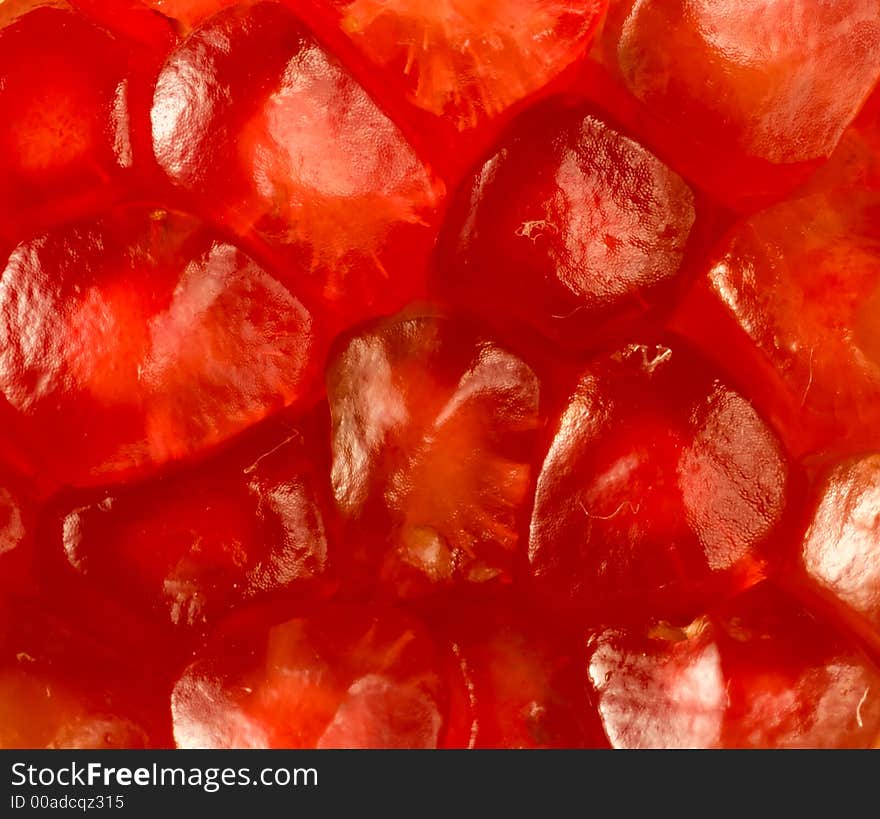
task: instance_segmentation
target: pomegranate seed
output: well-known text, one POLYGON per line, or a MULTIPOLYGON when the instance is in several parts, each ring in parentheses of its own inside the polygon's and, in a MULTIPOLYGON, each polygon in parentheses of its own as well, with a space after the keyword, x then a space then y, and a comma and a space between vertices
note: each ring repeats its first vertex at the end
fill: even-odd
POLYGON ((640 146, 579 107, 555 103, 533 110, 515 126, 458 197, 447 227, 446 256, 437 268, 436 287, 494 323, 516 321, 571 349, 585 349, 613 335, 627 332, 655 303, 671 294, 695 217, 694 198, 686 183, 640 146))
POLYGON ((764 0, 747 5, 709 0, 620 0, 606 28, 601 58, 621 85, 645 107, 649 116, 635 119, 659 121, 645 130, 687 172, 720 199, 738 208, 751 208, 792 191, 821 161, 826 160, 880 78, 880 2, 876 0, 764 0))
POLYGON ((133 206, 111 212, 100 219, 71 225, 18 245, 5 266, 0 294, 0 387, 29 442, 56 481, 77 485, 101 483, 126 477, 165 462, 197 454, 308 393, 312 335, 311 316, 293 294, 236 248, 222 241, 189 216, 133 206))
POLYGON ((272 2, 226 9, 200 26, 171 54, 159 78, 152 110, 154 144, 159 163, 178 186, 243 238, 258 242, 298 293, 315 301, 332 327, 344 327, 366 317, 399 308, 422 290, 443 185, 434 181, 394 123, 332 57, 322 49, 292 13, 272 2))
POLYGON ((608 629, 591 637, 589 671, 605 730, 614 748, 798 748, 873 747, 880 732, 880 672, 858 648, 767 584, 760 585, 683 629, 661 623, 643 631, 608 629))
POLYGON ((416 622, 392 610, 337 606, 260 630, 253 627, 241 637, 228 638, 209 649, 187 669, 175 687, 172 703, 175 739, 179 748, 323 748, 346 747, 424 748, 437 746, 444 723, 444 688, 433 643, 416 622))
POLYGON ((787 460, 776 437, 750 404, 685 351, 660 345, 632 345, 593 362, 582 375, 555 430, 553 441, 538 479, 528 552, 531 579, 543 602, 577 612, 589 620, 612 623, 649 617, 692 616, 719 595, 733 593, 761 579, 777 559, 789 480, 787 460))
POLYGON ((536 376, 522 360, 484 337, 468 324, 445 317, 397 317, 351 339, 331 364, 328 373, 328 395, 332 414, 333 487, 338 509, 351 526, 352 558, 360 573, 376 573, 393 594, 408 596, 452 585, 510 582, 530 480, 532 455, 539 418, 539 385, 536 376))
POLYGON ((276 424, 255 443, 249 441, 184 472, 144 484, 118 488, 77 505, 59 520, 58 534, 70 565, 100 587, 113 589, 126 603, 157 611, 177 625, 201 627, 245 601, 272 595, 306 599, 324 590, 329 561, 326 529, 322 511, 327 493, 319 467, 327 467, 315 440, 323 430, 276 424))

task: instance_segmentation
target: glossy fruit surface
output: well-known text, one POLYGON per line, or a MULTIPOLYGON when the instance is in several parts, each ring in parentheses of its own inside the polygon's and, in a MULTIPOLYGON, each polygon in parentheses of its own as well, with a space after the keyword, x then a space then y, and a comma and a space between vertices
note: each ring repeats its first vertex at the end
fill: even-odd
POLYGON ((661 623, 643 632, 607 630, 592 638, 589 676, 599 698, 599 711, 612 746, 632 748, 719 748, 871 747, 875 743, 880 719, 880 701, 877 697, 878 672, 858 648, 774 589, 763 584, 681 630, 661 623))
POLYGON ((354 559, 361 571, 374 572, 397 594, 407 595, 453 584, 509 583, 519 545, 539 420, 539 381, 527 364, 465 323, 439 316, 395 319, 352 339, 328 368, 328 395, 332 417, 333 489, 338 509, 351 525, 354 559))
POLYGON ((101 207, 120 198, 132 182, 135 154, 131 120, 139 113, 132 109, 132 94, 140 83, 146 84, 145 70, 137 58, 130 61, 125 47, 106 32, 65 5, 22 4, 0 11, 0 119, 4 124, 0 132, 0 237, 11 241, 23 238, 21 234, 33 228, 79 215, 83 209, 101 207))
POLYGON ((481 120, 495 116, 545 84, 583 52, 603 9, 601 0, 589 0, 578 7, 552 0, 506 0, 500 3, 484 1, 427 3, 422 0, 333 0, 340 10, 342 26, 374 62, 403 72, 413 102, 436 115, 449 117, 458 129, 472 128, 481 120))
POLYGON ((880 748, 880 295, 880 0, 585 0, 0 0, 0 748, 880 748))
POLYGON ((436 271, 436 287, 491 321, 517 322, 530 326, 557 343, 573 349, 589 349, 613 334, 626 333, 658 300, 670 298, 695 217, 694 198, 686 183, 647 151, 581 107, 545 104, 520 120, 461 193, 449 219, 445 256, 436 271), (517 286, 504 286, 514 276, 517 286))
POLYGON ((321 447, 314 445, 320 432, 284 425, 246 444, 178 474, 131 487, 93 493, 58 522, 56 534, 70 564, 94 583, 113 590, 132 604, 134 600, 177 625, 201 627, 245 601, 264 596, 305 595, 318 592, 328 572, 330 559, 322 510, 327 492, 321 478, 321 447))
POLYGON ((748 209, 791 190, 832 153, 847 126, 853 121, 880 76, 880 5, 874 0, 765 0, 747 5, 713 0, 617 0, 603 42, 603 59, 622 86, 664 125, 656 129, 666 148, 704 185, 724 201, 748 209))
POLYGON ((323 307, 328 323, 349 322, 399 307, 420 294, 443 187, 433 179, 395 124, 286 8, 272 2, 226 9, 195 30, 171 54, 158 79, 152 111, 153 138, 157 159, 171 180, 240 236, 253 237, 279 264, 288 283, 323 307))
POLYGON ((90 484, 112 481, 172 460, 192 456, 306 394, 313 335, 311 314, 280 281, 190 216, 141 206, 110 211, 98 219, 73 223, 22 243, 9 256, 0 280, 0 388, 36 457, 59 482, 90 484))
POLYGON ((880 189, 852 177, 857 174, 873 175, 873 150, 856 131, 832 160, 799 194, 736 224, 717 245, 697 286, 697 298, 704 298, 701 311, 690 318, 684 332, 702 339, 727 323, 736 325, 726 335, 740 345, 739 333, 747 335, 746 354, 754 360, 754 376, 767 371, 772 386, 755 389, 762 404, 786 426, 792 448, 815 448, 833 439, 855 449, 876 443, 875 397, 880 387, 880 351, 874 306, 880 284, 877 256, 880 245, 876 216, 880 203, 880 189))
POLYGON ((836 606, 845 608, 844 614, 856 618, 855 627, 860 630, 868 629, 868 638, 875 641, 880 637, 880 579, 877 575, 876 553, 880 543, 880 457, 875 453, 843 461, 824 471, 819 479, 808 525, 797 553, 800 581, 805 582, 836 606))
POLYGON ((582 374, 560 419, 538 479, 528 548, 529 571, 535 588, 548 605, 563 607, 595 622, 616 622, 643 618, 695 615, 707 602, 755 583, 777 559, 787 493, 788 465, 777 438, 751 405, 685 350, 658 345, 632 345, 598 359, 582 374))
POLYGON ((179 747, 238 748, 286 747, 291 748, 387 747, 408 748, 436 748, 444 726, 442 703, 445 692, 434 645, 418 624, 392 610, 346 607, 334 607, 272 626, 268 631, 249 634, 233 653, 226 642, 190 665, 176 686, 172 699, 175 739, 179 747))

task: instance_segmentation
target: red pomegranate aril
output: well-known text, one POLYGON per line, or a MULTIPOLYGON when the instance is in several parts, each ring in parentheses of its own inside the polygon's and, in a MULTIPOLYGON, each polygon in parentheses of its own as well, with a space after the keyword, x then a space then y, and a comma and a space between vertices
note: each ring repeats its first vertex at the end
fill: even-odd
MULTIPOLYGON (((130 57, 139 58, 153 67, 150 86, 165 56, 177 39, 175 31, 171 21, 161 14, 158 14, 139 0, 114 0, 108 4, 107 0, 68 0, 71 4, 85 16, 95 21, 118 37, 127 41, 126 45, 130 50, 130 57)), ((148 113, 148 106, 143 111, 148 113)))
POLYGON ((45 465, 41 481, 76 485, 108 483, 174 460, 197 455, 278 409, 308 396, 313 346, 311 316, 293 294, 239 250, 222 241, 189 216, 140 206, 114 210, 100 219, 72 224, 19 245, 11 254, 0 279, 0 390, 12 408, 12 424, 23 432, 29 447, 45 465))
POLYGON ((139 678, 123 665, 115 655, 97 646, 75 629, 43 616, 43 612, 31 603, 18 600, 0 602, 0 748, 128 749, 170 746, 171 738, 161 686, 155 673, 151 679, 139 678))
POLYGON ((227 635, 207 648, 184 673, 176 685, 171 703, 177 747, 190 748, 328 748, 339 747, 418 748, 436 747, 444 730, 447 692, 441 674, 441 661, 433 642, 419 623, 393 609, 336 605, 266 628, 253 623, 236 636, 227 635))
POLYGON ((177 625, 203 627, 225 612, 253 599, 283 596, 292 600, 306 601, 330 590, 327 534, 322 509, 327 505, 326 460, 316 440, 324 429, 276 423, 255 442, 248 441, 193 468, 143 484, 116 488, 70 510, 59 522, 57 535, 72 567, 101 588, 111 589, 131 606, 154 612, 177 625))
POLYGON ((873 748, 880 735, 880 672, 853 643, 767 583, 762 583, 682 629, 661 622, 645 629, 609 629, 590 637, 589 673, 605 730, 614 748, 873 748))
POLYGON ((874 310, 880 291, 880 229, 875 218, 880 209, 880 191, 864 184, 865 174, 870 174, 870 152, 855 133, 814 181, 793 198, 760 212, 734 226, 710 256, 705 273, 679 311, 675 327, 720 360, 742 349, 747 357, 737 371, 763 411, 776 420, 791 450, 800 453, 829 445, 854 451, 877 445, 878 399, 880 392, 880 327, 874 310), (719 327, 727 327, 724 348, 715 339, 719 327))
POLYGON ((722 200, 740 208, 750 208, 789 192, 831 154, 845 129, 856 116, 880 76, 880 4, 875 0, 766 0, 748 5, 701 0, 618 0, 604 32, 601 57, 623 87, 645 106, 649 115, 663 121, 666 127, 647 128, 671 159, 722 200))
POLYGON ((442 191, 393 122, 331 56, 322 49, 293 14, 279 4, 263 3, 223 10, 200 26, 172 53, 159 78, 152 111, 153 135, 157 159, 172 181, 244 239, 257 242, 297 291, 323 308, 323 321, 336 329, 396 309, 422 292, 442 191))
POLYGON ((518 121, 458 198, 451 212, 435 277, 435 287, 494 323, 526 325, 567 348, 585 349, 627 330, 659 302, 670 300, 695 218, 694 196, 685 182, 639 145, 618 132, 578 104, 556 101, 535 108, 518 121))
POLYGON ((590 703, 582 671, 583 651, 579 640, 552 620, 546 620, 535 612, 522 612, 522 601, 488 597, 478 602, 458 602, 434 613, 435 633, 442 634, 449 643, 465 683, 466 701, 455 703, 451 723, 459 721, 468 728, 453 740, 452 747, 487 748, 565 748, 602 747, 607 745, 594 706, 590 703))
POLYGON ((422 127, 437 144, 439 162, 457 167, 461 158, 473 159, 473 148, 490 144, 511 110, 540 92, 583 56, 605 11, 607 0, 590 0, 574 5, 556 0, 480 0, 432 2, 425 0, 329 0, 339 15, 339 25, 386 84, 402 93, 411 104, 432 116, 422 127))
POLYGON ((96 698, 88 689, 70 688, 63 675, 59 678, 30 670, 27 656, 23 656, 8 668, 0 669, 0 748, 109 749, 136 749, 150 747, 150 740, 144 728, 118 711, 116 706, 102 698, 96 698))
POLYGON ((657 345, 632 345, 594 360, 583 373, 557 425, 550 448, 538 478, 528 551, 530 582, 543 602, 595 623, 614 624, 654 617, 695 616, 710 601, 734 593, 760 580, 781 559, 784 513, 791 484, 787 460, 775 435, 744 397, 729 388, 687 350, 657 345))
POLYGON ((826 603, 830 603, 837 615, 880 648, 880 456, 874 453, 852 458, 825 470, 818 481, 807 527, 797 553, 797 565, 788 580, 808 591, 817 592, 826 603))
POLYGON ((880 0, 315 0, 0 0, 0 748, 880 748, 880 240, 880 0))
POLYGON ((4 466, 0 470, 0 599, 10 592, 19 592, 34 584, 33 550, 34 528, 36 521, 35 501, 27 482, 4 466))
POLYGON ((359 576, 368 578, 377 574, 383 587, 393 595, 410 596, 450 586, 509 583, 518 549, 540 416, 538 379, 527 364, 483 335, 470 324, 450 317, 420 316, 390 319, 350 339, 331 362, 327 375, 332 424, 332 484, 338 509, 351 528, 347 548, 359 576))
POLYGON ((147 82, 146 69, 138 58, 130 59, 120 42, 64 4, 36 4, 12 1, 0 21, 0 163, 0 236, 12 242, 50 223, 75 218, 119 199, 132 186, 135 157, 132 125, 139 111, 132 109, 132 94, 147 82))

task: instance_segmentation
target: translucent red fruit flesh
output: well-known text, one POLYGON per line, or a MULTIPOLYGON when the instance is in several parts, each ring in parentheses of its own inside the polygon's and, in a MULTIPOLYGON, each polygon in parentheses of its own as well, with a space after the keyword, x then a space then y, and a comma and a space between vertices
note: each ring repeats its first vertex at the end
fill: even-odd
POLYGON ((40 480, 78 485, 110 482, 166 462, 197 454, 283 406, 303 397, 308 388, 312 335, 310 315, 292 293, 239 250, 220 240, 187 215, 133 206, 113 211, 97 220, 72 224, 21 244, 11 254, 0 279, 0 390, 8 403, 7 415, 45 466, 40 480))
POLYGON ((244 238, 257 242, 300 293, 315 300, 326 313, 325 320, 338 327, 398 308, 422 291, 442 191, 395 125, 343 68, 314 41, 291 12, 278 4, 262 3, 223 11, 194 31, 171 55, 159 78, 152 111, 154 147, 160 164, 175 183, 187 191, 198 204, 244 238))
MULTIPOLYGON (((74 7, 126 42, 129 52, 129 59, 140 58, 152 67, 151 79, 153 79, 165 57, 177 39, 175 27, 169 19, 138 0, 68 0, 74 7)), ((148 114, 149 105, 143 111, 148 114)))
POLYGON ((880 329, 875 310, 880 295, 880 188, 873 190, 863 182, 871 172, 871 149, 854 133, 814 182, 791 199, 763 211, 734 226, 710 256, 705 272, 679 312, 678 329, 710 351, 714 357, 743 361, 737 369, 757 404, 776 420, 791 450, 802 453, 832 443, 836 448, 855 449, 877 446, 878 398, 880 394, 880 329), (719 332, 724 334, 723 349, 718 343, 719 332))
POLYGON ((605 730, 614 748, 873 748, 880 734, 880 672, 853 643, 764 582, 681 630, 662 623, 645 631, 610 629, 591 637, 589 671, 605 730))
POLYGON ((575 748, 608 746, 595 709, 590 701, 584 679, 582 641, 552 620, 545 620, 535 612, 522 612, 520 602, 513 600, 500 601, 490 597, 476 602, 464 602, 435 612, 435 633, 447 640, 465 685, 452 690, 463 690, 467 696, 460 702, 454 700, 451 721, 467 727, 459 736, 451 737, 453 747, 486 748, 575 748))
POLYGON ((265 433, 195 467, 151 482, 113 489, 72 508, 59 521, 56 534, 72 567, 100 587, 113 590, 130 605, 152 610, 177 625, 200 627, 243 602, 274 595, 304 601, 329 588, 327 534, 322 510, 328 490, 323 486, 321 467, 327 468, 316 438, 322 430, 275 424, 265 433))
POLYGON ((443 0, 433 3, 425 0, 331 0, 340 15, 340 25, 374 68, 383 71, 391 83, 401 86, 411 104, 441 119, 440 127, 449 126, 455 132, 492 131, 494 122, 513 106, 539 91, 585 53, 607 4, 606 0, 588 0, 578 5, 552 0, 443 0))
POLYGON ((820 161, 828 157, 880 77, 880 3, 876 0, 765 0, 747 5, 709 0, 620 0, 609 16, 600 54, 622 86, 646 107, 645 136, 662 145, 671 160, 724 201, 747 209, 792 190, 820 161), (656 127, 654 117, 667 127, 656 127))
MULTIPOLYGON (((179 0, 175 4, 174 0, 116 0, 112 3, 105 0, 68 0, 88 14, 112 22, 124 20, 145 22, 150 19, 156 23, 162 23, 173 32, 179 27, 178 17, 185 18, 189 7, 194 9, 193 16, 197 17, 200 10, 204 10, 206 16, 221 7, 222 0, 179 0)), ((123 23, 123 27, 128 27, 128 23, 123 23)), ((229 0, 230 4, 237 0, 229 0)))
POLYGON ((804 582, 834 606, 843 617, 876 644, 880 646, 880 455, 868 454, 845 461, 824 472, 818 481, 808 525, 799 549, 796 569, 792 580, 796 585, 804 582))
POLYGON ((585 349, 625 329, 673 291, 695 217, 693 196, 686 183, 638 144, 623 136, 578 105, 554 101, 528 113, 520 119, 460 194, 450 214, 434 281, 437 289, 496 323, 518 323, 535 329, 553 341, 574 349, 585 349))
POLYGON ((808 189, 817 191, 825 189, 849 187, 880 193, 880 86, 878 86, 853 124, 846 130, 829 162, 822 166, 810 181, 808 189))
POLYGON ((5 602, 0 608, 3 625, 0 629, 0 748, 126 749, 170 746, 171 738, 163 693, 157 690, 155 677, 146 680, 121 667, 119 659, 59 621, 50 620, 34 608, 5 602))
POLYGON ((746 399, 719 380, 687 351, 658 345, 632 345, 594 360, 581 376, 559 420, 538 480, 528 548, 529 575, 534 589, 548 605, 577 613, 586 620, 609 624, 649 617, 694 616, 710 601, 753 584, 772 568, 781 550, 790 469, 776 437, 746 399))
POLYGON ((441 675, 441 663, 433 642, 417 622, 394 610, 336 604, 304 618, 289 620, 267 629, 251 626, 238 637, 228 637, 208 648, 185 672, 174 688, 172 707, 175 741, 180 748, 436 748, 445 727, 447 690, 441 675))
POLYGON ((351 561, 365 578, 378 573, 385 589, 405 597, 453 585, 509 582, 518 548, 539 422, 539 383, 533 371, 520 359, 480 334, 472 325, 445 317, 418 316, 393 318, 350 339, 330 363, 327 379, 332 422, 332 482, 337 508, 351 527, 351 561))
POLYGON ((27 482, 3 465, 0 469, 0 598, 12 591, 18 591, 33 585, 33 551, 32 544, 34 536, 35 510, 35 503, 27 482))
POLYGON ((0 170, 0 236, 15 242, 34 227, 82 215, 84 211, 101 207, 119 198, 131 183, 135 156, 132 126, 138 112, 132 109, 132 95, 146 79, 138 59, 130 59, 122 42, 65 6, 19 4, 14 1, 0 18, 0 170))
MULTIPOLYGON (((233 5, 244 5, 253 4, 253 0, 143 0, 144 5, 150 8, 172 20, 181 32, 187 33, 211 16, 223 9, 233 5)), ((291 5, 296 1, 291 0, 291 5)))

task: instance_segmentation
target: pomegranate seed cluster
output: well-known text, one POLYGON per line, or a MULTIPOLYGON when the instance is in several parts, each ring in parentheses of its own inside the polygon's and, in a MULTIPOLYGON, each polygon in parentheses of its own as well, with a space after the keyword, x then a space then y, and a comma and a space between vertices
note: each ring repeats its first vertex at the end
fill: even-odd
POLYGON ((0 748, 868 748, 880 740, 880 0, 583 0, 0 0, 0 748))

